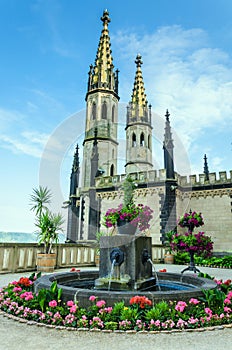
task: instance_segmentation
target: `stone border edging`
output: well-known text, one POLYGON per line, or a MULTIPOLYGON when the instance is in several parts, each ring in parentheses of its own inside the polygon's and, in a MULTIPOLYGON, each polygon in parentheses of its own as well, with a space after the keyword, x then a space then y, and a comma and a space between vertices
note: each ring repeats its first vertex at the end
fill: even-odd
POLYGON ((127 330, 126 331, 120 330, 103 330, 99 329, 79 328, 70 327, 51 325, 37 322, 24 319, 0 310, 0 315, 9 319, 11 319, 20 323, 24 323, 31 326, 45 327, 47 328, 59 330, 74 331, 83 332, 104 333, 127 334, 153 334, 166 333, 166 334, 186 332, 199 332, 219 330, 223 330, 226 328, 232 328, 232 323, 223 325, 213 326, 204 327, 191 329, 192 328, 186 329, 178 329, 149 331, 143 330, 145 331, 127 330))

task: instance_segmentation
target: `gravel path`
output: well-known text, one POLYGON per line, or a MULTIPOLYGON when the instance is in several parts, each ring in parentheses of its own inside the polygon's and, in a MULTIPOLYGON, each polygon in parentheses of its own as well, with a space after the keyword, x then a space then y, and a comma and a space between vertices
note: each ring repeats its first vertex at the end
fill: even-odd
POLYGON ((213 330, 215 331, 191 332, 165 333, 149 334, 143 334, 139 333, 133 334, 112 333, 71 331, 51 329, 44 327, 39 327, 35 325, 28 325, 17 322, 0 315, 0 350, 38 350, 42 349, 51 350, 77 349, 86 350, 114 350, 118 349, 133 350, 165 350, 169 349, 174 350, 217 350, 223 348, 228 350, 232 349, 232 328, 213 330))
MULTIPOLYGON (((232 350, 232 328, 215 327, 214 330, 205 330, 201 332, 191 331, 177 332, 173 333, 169 332, 165 332, 153 334, 146 334, 138 333, 134 334, 122 333, 110 333, 82 331, 73 331, 52 329, 35 325, 30 325, 12 320, 0 314, 0 350, 38 350, 42 349, 51 350, 67 350, 71 349, 92 350, 114 350, 118 349, 133 350, 165 350, 169 349, 174 350, 215 350, 222 349, 232 350)), ((200 268, 201 272, 206 272, 215 277, 225 279, 232 278, 232 271, 228 269, 218 269, 200 268)), ((30 273, 22 274, 0 275, 0 286, 4 286, 9 282, 22 276, 28 276, 30 273)), ((170 272, 180 272, 184 266, 168 265, 156 265, 157 270, 165 268, 170 272)))

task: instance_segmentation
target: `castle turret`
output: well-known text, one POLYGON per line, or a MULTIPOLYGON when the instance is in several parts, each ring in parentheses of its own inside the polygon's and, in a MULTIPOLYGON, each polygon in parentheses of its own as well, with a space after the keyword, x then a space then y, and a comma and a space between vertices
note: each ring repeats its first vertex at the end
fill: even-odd
POLYGON ((168 179, 174 179, 175 176, 174 171, 174 156, 173 151, 174 147, 171 130, 169 117, 170 115, 167 109, 166 113, 165 118, 166 116, 165 130, 163 146, 164 154, 164 167, 166 170, 166 175, 168 179))
POLYGON ((118 103, 119 99, 118 92, 118 70, 114 71, 113 59, 111 53, 111 48, 108 26, 110 22, 109 14, 107 10, 105 10, 101 19, 103 23, 103 28, 101 34, 96 56, 95 64, 90 66, 86 99, 86 117, 85 138, 83 144, 84 148, 83 155, 83 170, 82 183, 83 187, 88 188, 91 182, 91 164, 89 155, 91 154, 94 137, 94 131, 97 127, 97 138, 99 153, 99 166, 107 177, 117 174, 117 150, 118 146, 117 137, 118 109, 118 103))
POLYGON ((148 102, 146 97, 143 79, 141 67, 142 63, 141 55, 138 54, 135 61, 136 65, 136 71, 133 91, 132 92, 131 100, 127 108, 127 114, 126 137, 127 141, 126 148, 126 163, 125 168, 127 174, 133 172, 151 170, 153 166, 152 163, 152 137, 151 114, 151 105, 148 106, 148 102))

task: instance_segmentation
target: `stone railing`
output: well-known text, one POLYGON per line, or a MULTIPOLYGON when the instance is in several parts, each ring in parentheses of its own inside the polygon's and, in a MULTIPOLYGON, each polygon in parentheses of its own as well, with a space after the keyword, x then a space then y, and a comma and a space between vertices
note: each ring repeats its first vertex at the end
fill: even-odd
POLYGON ((154 263, 161 262, 165 261, 164 260, 165 251, 165 247, 163 245, 153 244, 152 247, 152 259, 154 263))
MULTIPOLYGON (((11 273, 27 271, 36 271, 37 267, 37 253, 41 251, 41 248, 35 243, 0 243, 0 274, 7 273, 11 273)), ((95 254, 94 241, 82 241, 76 244, 58 244, 56 248, 57 256, 56 265, 56 269, 63 268, 83 266, 95 266, 95 254)), ((152 245, 152 258, 154 262, 163 261, 164 255, 164 247, 161 245, 152 245)))
MULTIPOLYGON (((6 273, 26 271, 35 271, 37 264, 37 253, 41 251, 41 247, 40 247, 35 243, 0 243, 0 273, 6 273)), ((56 268, 72 267, 77 266, 94 266, 95 262, 95 251, 94 247, 93 242, 89 241, 90 242, 83 242, 76 244, 58 244, 55 249, 57 254, 56 268)))

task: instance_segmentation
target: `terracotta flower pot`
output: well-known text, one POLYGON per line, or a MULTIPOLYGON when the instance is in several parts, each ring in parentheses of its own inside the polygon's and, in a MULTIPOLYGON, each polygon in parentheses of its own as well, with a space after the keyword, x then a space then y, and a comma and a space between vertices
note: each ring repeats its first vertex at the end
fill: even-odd
POLYGON ((174 255, 169 253, 168 253, 164 255, 164 263, 167 264, 174 264, 174 255))

